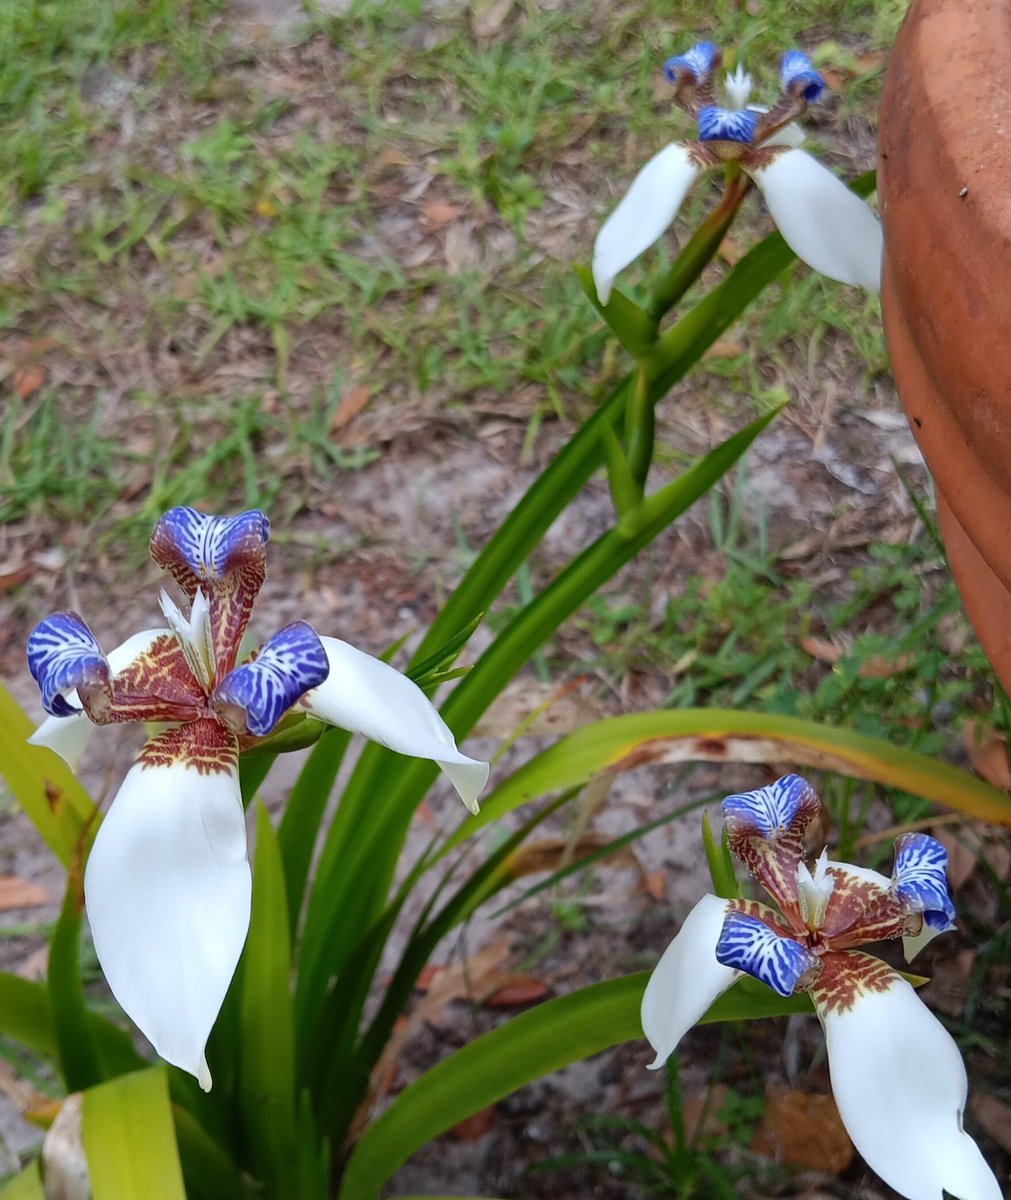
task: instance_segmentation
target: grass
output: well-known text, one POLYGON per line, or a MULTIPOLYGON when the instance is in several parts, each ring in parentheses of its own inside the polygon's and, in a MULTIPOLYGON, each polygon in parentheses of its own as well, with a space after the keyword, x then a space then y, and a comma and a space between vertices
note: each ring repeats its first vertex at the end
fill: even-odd
MULTIPOLYGON (((357 3, 343 19, 311 18, 295 46, 244 43, 222 0, 76 6, 63 0, 0 8, 0 33, 10 51, 0 72, 0 198, 11 284, 0 304, 4 355, 16 368, 25 349, 45 338, 45 383, 0 416, 0 519, 46 518, 60 523, 81 510, 80 481, 86 477, 108 522, 158 507, 164 493, 221 507, 282 500, 291 517, 335 470, 354 470, 382 451, 381 435, 351 454, 335 453, 328 421, 343 386, 363 382, 392 409, 432 395, 461 412, 474 397, 521 393, 532 447, 544 418, 579 414, 611 380, 619 364, 599 358, 605 341, 565 263, 586 257, 597 220, 644 159, 668 138, 690 133, 657 83, 662 58, 699 32, 736 47, 768 82, 782 46, 800 42, 822 57, 839 54, 850 71, 844 96, 816 119, 815 136, 836 141, 839 125, 866 126, 877 93, 880 52, 893 34, 900 7, 850 1, 830 17, 823 2, 765 5, 759 20, 733 5, 716 17, 701 3, 682 7, 679 30, 660 0, 633 5, 516 3, 480 37, 481 4, 430 12, 409 4, 357 3), (171 443, 164 456, 122 432, 154 410, 171 443), (55 410, 75 433, 52 437, 55 410), (268 434, 273 448, 268 469, 256 454, 268 434)), ((856 343, 869 363, 883 358, 876 314, 805 275, 747 319, 747 352, 720 367, 729 391, 756 393, 752 339, 772 350, 783 334, 856 343)))

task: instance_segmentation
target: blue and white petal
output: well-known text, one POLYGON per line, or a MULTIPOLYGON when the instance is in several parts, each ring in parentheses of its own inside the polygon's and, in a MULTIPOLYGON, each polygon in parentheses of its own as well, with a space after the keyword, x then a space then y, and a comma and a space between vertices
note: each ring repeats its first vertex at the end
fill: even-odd
POLYGON ((893 873, 893 887, 896 895, 906 902, 912 911, 922 913, 926 925, 940 933, 954 928, 955 909, 949 893, 947 879, 947 852, 940 842, 924 833, 906 833, 897 838, 895 844, 895 863, 893 873))
POLYGON ((721 57, 718 47, 713 42, 703 41, 693 46, 684 54, 668 58, 663 65, 663 72, 666 79, 676 86, 682 86, 686 83, 696 87, 709 80, 721 57))
POLYGON ((85 900, 97 955, 115 998, 164 1059, 196 1076, 203 1090, 210 1089, 211 1079, 203 1051, 236 967, 248 929, 251 887, 246 851, 246 832, 236 769, 208 772, 179 761, 166 765, 134 765, 100 827, 85 870, 85 900))
POLYGON ((58 717, 71 717, 81 710, 65 700, 64 694, 82 687, 108 693, 110 684, 110 668, 97 640, 83 619, 76 612, 62 611, 50 615, 37 624, 29 635, 27 647, 28 666, 41 691, 42 703, 46 712, 58 717))
POLYGON ((782 777, 770 785, 753 791, 728 796, 720 803, 724 821, 729 825, 743 832, 750 827, 754 834, 771 840, 789 831, 799 815, 805 816, 816 811, 820 805, 817 795, 806 780, 792 773, 782 777))
POLYGON ((880 224, 870 208, 835 175, 801 149, 785 149, 757 167, 744 164, 761 191, 782 236, 799 257, 818 272, 838 281, 861 286, 877 293, 880 287, 882 236, 880 224))
POLYGON ((700 141, 730 141, 749 145, 753 142, 760 115, 758 110, 749 108, 735 109, 727 109, 716 106, 706 106, 698 110, 697 117, 698 134, 700 141))
POLYGON ((433 760, 445 773, 472 814, 478 811, 477 799, 484 787, 489 773, 488 764, 467 757, 458 750, 452 733, 428 698, 414 682, 387 664, 338 639, 322 636, 321 642, 330 666, 326 681, 303 697, 302 704, 313 716, 344 729, 363 734, 367 738, 399 753, 433 760))
MULTIPOLYGON (((40 724, 28 739, 29 744, 50 748, 61 757, 72 769, 76 771, 95 727, 80 707, 75 689, 67 695, 74 715, 65 717, 49 716, 40 724)), ((147 651, 155 640, 165 635, 167 631, 163 629, 141 631, 108 653, 107 660, 113 678, 132 664, 147 651)))
POLYGON ((764 983, 779 995, 785 997, 792 995, 799 985, 810 979, 820 966, 819 958, 794 939, 779 936, 761 920, 739 912, 727 914, 715 952, 717 960, 726 966, 745 972, 764 983))
POLYGON ((656 1055, 649 1069, 657 1069, 665 1063, 687 1031, 696 1024, 710 1007, 740 976, 740 972, 719 962, 714 954, 728 910, 728 901, 707 893, 690 911, 681 928, 662 956, 649 979, 641 1002, 641 1018, 643 1030, 656 1055))
POLYGON ((163 566, 162 557, 171 557, 172 561, 185 565, 197 580, 219 579, 228 573, 233 560, 262 552, 269 538, 270 521, 261 510, 247 510, 234 517, 209 516, 189 507, 180 506, 169 510, 159 520, 151 539, 156 561, 163 566))
POLYGON ((659 238, 672 223, 701 168, 684 145, 674 143, 667 146, 645 164, 633 181, 627 193, 602 226, 595 241, 592 268, 597 295, 602 304, 607 305, 615 277, 659 238))
POLYGON ((780 83, 784 92, 801 95, 807 103, 814 103, 819 99, 825 88, 824 80, 814 68, 807 55, 795 48, 783 54, 780 67, 780 83))
POLYGON ((286 626, 263 645, 255 659, 232 670, 214 689, 212 702, 222 719, 240 734, 247 731, 257 736, 267 735, 288 709, 307 692, 323 683, 329 673, 329 664, 326 653, 316 632, 305 622, 298 621, 286 626))
POLYGON ((852 1006, 820 1013, 825 1028, 832 1088, 844 1125, 862 1157, 885 1182, 909 1200, 942 1200, 942 1191, 961 1200, 1002 1200, 1002 1190, 973 1140, 962 1128, 967 1092, 967 1076, 956 1044, 941 1024, 922 1003, 911 986, 896 973, 887 990, 862 994, 852 1006))

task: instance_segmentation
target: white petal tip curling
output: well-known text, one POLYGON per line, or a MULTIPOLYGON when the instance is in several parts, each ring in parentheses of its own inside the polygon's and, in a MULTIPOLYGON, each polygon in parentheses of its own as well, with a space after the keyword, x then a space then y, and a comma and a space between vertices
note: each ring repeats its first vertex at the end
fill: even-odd
MULTIPOLYGON (((69 717, 50 716, 43 720, 27 740, 30 745, 48 748, 62 758, 71 769, 76 773, 94 728, 84 711, 69 717)), ((77 703, 76 692, 69 697, 72 703, 77 703)))
POLYGON ((962 1200, 1001 1200, 1002 1190, 974 1141, 961 1127, 968 1086, 965 1069, 955 1042, 903 978, 893 973, 887 990, 862 992, 848 1009, 818 1009, 825 1027, 832 1087, 843 1122, 861 1156, 887 1184, 909 1200, 942 1200, 943 1192, 962 1200))
POLYGON ((114 996, 163 1059, 193 1074, 205 1091, 212 1080, 204 1057, 206 1043, 242 951, 249 923, 251 884, 246 852, 246 830, 235 769, 202 772, 179 760, 167 765, 136 764, 127 776, 97 834, 85 871, 85 900, 96 952, 114 996))
POLYGON ((452 733, 423 691, 410 679, 384 662, 332 637, 320 637, 330 668, 328 679, 303 697, 301 702, 311 715, 344 729, 358 733, 396 752, 433 761, 444 771, 470 812, 478 813, 477 799, 488 780, 489 764, 468 757, 458 750, 452 733))
POLYGON ((768 163, 750 172, 758 185, 780 233, 798 256, 812 268, 831 279, 879 292, 883 242, 881 226, 870 207, 830 171, 811 156, 799 149, 787 149, 775 154, 768 163))
POLYGON ((677 935, 664 953, 650 977, 642 998, 641 1017, 643 1032, 657 1055, 649 1068, 656 1069, 664 1065, 684 1035, 705 1013, 714 1001, 735 982, 741 973, 718 962, 715 953, 727 911, 727 901, 707 893, 690 911, 677 935))
POLYGON ((672 223, 700 169, 685 146, 674 142, 663 149, 644 165, 633 181, 627 193, 601 227, 594 244, 592 272, 598 299, 602 305, 608 304, 616 276, 658 239, 672 223))

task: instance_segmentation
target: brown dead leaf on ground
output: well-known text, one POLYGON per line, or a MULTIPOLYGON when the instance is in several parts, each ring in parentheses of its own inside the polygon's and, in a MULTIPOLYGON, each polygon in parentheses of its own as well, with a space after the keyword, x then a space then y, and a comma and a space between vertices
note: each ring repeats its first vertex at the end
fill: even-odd
POLYGON ((950 958, 941 958, 934 963, 926 990, 930 1005, 953 1017, 959 1017, 964 1014, 972 976, 977 960, 977 951, 972 948, 964 948, 950 958))
POLYGON ((657 902, 662 902, 666 899, 668 884, 668 873, 662 869, 645 872, 642 878, 641 885, 642 890, 657 902))
MULTIPOLYGON (((905 654, 892 659, 881 656, 873 656, 861 662, 857 673, 860 678, 887 678, 909 671, 915 666, 916 660, 913 654, 905 654)), ((807 653, 818 661, 832 665, 840 661, 851 650, 851 644, 848 639, 838 637, 830 639, 807 636, 800 639, 799 646, 807 653)))
POLYGON ((494 1122, 496 1110, 493 1104, 470 1115, 449 1130, 450 1135, 457 1141, 466 1142, 475 1142, 488 1133, 494 1122))
POLYGON ((39 390, 45 383, 47 376, 45 368, 40 363, 34 363, 15 370, 11 378, 11 385, 15 393, 22 399, 26 399, 39 390))
POLYGON ((47 890, 39 885, 15 876, 0 876, 0 911, 35 907, 49 903, 54 899, 47 890))
POLYGON ((981 777, 994 786, 1006 791, 1011 790, 1011 770, 1008 759, 1008 748, 1006 740, 994 730, 983 726, 980 722, 970 719, 965 721, 963 728, 963 744, 974 769, 981 777))
POLYGON ((474 728, 473 736, 512 738, 520 734, 535 736, 556 736, 575 731, 604 714, 600 704, 577 692, 590 676, 581 675, 561 686, 527 679, 516 679, 502 691, 474 728))
POLYGON ((948 854, 947 875, 952 890, 958 892, 968 881, 974 873, 980 860, 984 860, 998 880, 1006 879, 1011 868, 1011 850, 1008 846, 1005 832, 978 822, 964 822, 956 825, 932 827, 931 832, 944 847, 948 854))
POLYGON ((437 198, 431 198, 424 203, 421 210, 421 224, 427 232, 437 232, 454 221, 462 215, 463 209, 457 205, 437 198))
POLYGON ((370 398, 370 391, 366 385, 357 385, 342 394, 336 410, 330 423, 330 429, 331 435, 336 433, 351 422, 366 406, 370 398))
POLYGON ((970 1103, 970 1112, 981 1128, 1007 1153, 1011 1155, 1011 1107, 994 1095, 975 1092, 970 1103))
MULTIPOLYGON (((515 880, 530 874, 558 870, 568 863, 574 862, 607 846, 614 839, 609 835, 594 831, 588 831, 576 839, 562 837, 541 839, 526 843, 506 860, 506 869, 510 878, 515 880)), ((644 872, 638 859, 628 846, 617 849, 598 860, 597 865, 636 870, 643 879, 644 872)))
POLYGON ((840 1117, 834 1099, 829 1095, 808 1093, 796 1090, 769 1087, 767 1091, 761 1123, 751 1142, 751 1149, 778 1162, 837 1175, 847 1168, 853 1157, 854 1149, 840 1117))
POLYGON ((514 6, 516 0, 471 0, 470 7, 471 29, 475 38, 480 39, 490 38, 499 32, 514 6))

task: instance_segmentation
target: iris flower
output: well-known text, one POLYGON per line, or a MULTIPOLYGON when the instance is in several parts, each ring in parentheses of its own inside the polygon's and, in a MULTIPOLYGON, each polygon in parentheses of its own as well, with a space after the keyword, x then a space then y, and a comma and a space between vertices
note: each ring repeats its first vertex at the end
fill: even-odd
POLYGON ((607 304, 615 277, 659 238, 671 224, 697 177, 723 166, 732 174, 742 170, 757 184, 785 241, 803 261, 829 278, 879 290, 882 243, 881 228, 871 209, 828 169, 798 147, 805 137, 792 120, 820 97, 825 85, 805 54, 795 49, 783 55, 780 72, 781 97, 769 111, 747 105, 752 80, 741 70, 727 77, 727 89, 734 108, 716 106, 712 80, 721 63, 721 52, 713 43, 703 42, 664 63, 664 75, 675 87, 675 102, 697 120, 697 140, 667 145, 640 170, 629 190, 597 234, 592 272, 599 300, 607 304))
POLYGON ((161 517, 150 540, 153 560, 170 574, 186 597, 185 612, 162 591, 163 626, 136 634, 106 656, 77 612, 57 612, 38 623, 28 639, 28 662, 49 715, 30 740, 56 750, 75 767, 92 724, 144 721, 156 726, 127 775, 96 835, 86 866, 84 892, 96 952, 114 996, 164 1059, 192 1073, 206 1091, 212 1085, 204 1050, 243 947, 249 924, 251 883, 238 772, 238 753, 272 731, 286 712, 302 712, 367 737, 397 752, 437 761, 472 812, 488 776, 488 765, 460 754, 449 729, 419 687, 391 667, 335 638, 321 637, 302 620, 285 627, 239 664, 240 644, 265 575, 269 520, 256 509, 231 518, 209 516, 178 506, 161 517))
POLYGON ((745 972, 785 997, 800 991, 809 992, 825 1032, 832 1087, 842 1120, 858 1151, 883 1180, 909 1200, 942 1200, 942 1190, 961 1200, 1001 1200, 1002 1192, 976 1145, 961 1126, 967 1095, 967 1076, 955 1042, 901 974, 859 947, 880 940, 903 938, 908 959, 938 933, 954 928, 954 910, 946 884, 946 851, 926 834, 906 833, 896 841, 893 876, 828 860, 824 850, 810 870, 803 857, 803 834, 821 807, 816 794, 802 778, 791 775, 766 788, 725 798, 722 808, 730 847, 778 905, 778 910, 758 901, 703 896, 655 968, 644 993, 641 1014, 644 1031, 657 1055, 651 1067, 660 1067, 713 1002, 745 972))

